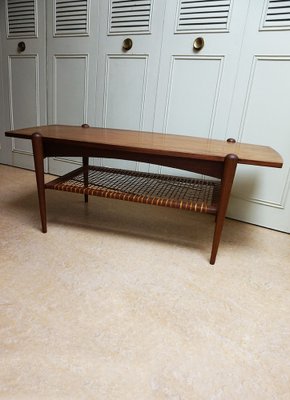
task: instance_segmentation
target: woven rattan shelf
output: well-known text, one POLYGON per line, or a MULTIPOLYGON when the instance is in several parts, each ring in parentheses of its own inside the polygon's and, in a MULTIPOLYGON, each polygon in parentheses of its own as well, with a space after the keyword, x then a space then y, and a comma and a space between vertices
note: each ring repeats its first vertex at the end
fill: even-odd
POLYGON ((220 185, 218 181, 199 179, 201 180, 172 176, 147 173, 116 169, 90 166, 89 167, 80 168, 72 172, 50 182, 45 185, 46 188, 51 189, 104 197, 148 204, 183 209, 191 211, 215 214, 217 209, 220 185))

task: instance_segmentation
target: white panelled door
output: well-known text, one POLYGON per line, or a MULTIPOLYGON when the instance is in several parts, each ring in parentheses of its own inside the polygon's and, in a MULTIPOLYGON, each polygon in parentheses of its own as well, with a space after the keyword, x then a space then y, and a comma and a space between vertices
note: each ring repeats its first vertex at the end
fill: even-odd
MULTIPOLYGON (((99 38, 99 29, 98 2, 87 0, 53 0, 47 2, 47 65, 48 85, 47 89, 48 103, 48 124, 57 124, 80 125, 87 123, 93 126, 96 124, 95 105, 95 92, 97 72, 97 58, 99 38)), ((49 172, 55 174, 63 174, 73 169, 81 160, 77 158, 50 158, 49 163, 49 172)))
MULTIPOLYGON (((169 0, 167 4, 161 62, 154 130, 168 133, 181 134, 210 138, 225 139, 228 117, 234 88, 243 36, 243 31, 247 15, 248 0, 237 1, 229 0, 178 0, 169 0)), ((162 172, 171 173, 175 172, 168 168, 162 168, 162 172)), ((235 138, 235 131, 230 136, 235 138)), ((185 175, 184 170, 179 173, 185 175)))
MULTIPOLYGON (((163 24, 166 0, 100 0, 100 38, 97 89, 97 103, 96 112, 98 125, 105 127, 152 131, 155 111, 155 102, 157 89, 159 68, 159 61, 162 42, 163 24)), ((133 169, 149 169, 145 164, 113 160, 103 160, 104 166, 116 166, 133 169)))
POLYGON ((240 51, 243 38, 243 31, 247 14, 248 0, 192 0, 168 0, 165 19, 163 45, 162 50, 160 74, 154 130, 171 133, 177 133, 210 138, 217 138, 224 139, 227 125, 227 121, 237 72, 240 51))
POLYGON ((239 166, 229 210, 229 216, 249 222, 283 231, 290 232, 290 116, 289 112, 290 98, 290 0, 256 0, 251 2, 244 37, 244 43, 241 54, 238 77, 229 121, 228 132, 236 132, 240 141, 272 146, 280 153, 285 161, 282 170, 239 166))
MULTIPOLYGON (((18 1, 14 0, 0 1, 1 25, 6 28, 2 38, 3 58, 3 79, 5 119, 5 130, 46 124, 46 47, 45 14, 43 1, 29 0, 18 1)), ((31 145, 29 141, 18 139, 7 139, 2 140, 1 162, 27 168, 34 168, 31 145)))

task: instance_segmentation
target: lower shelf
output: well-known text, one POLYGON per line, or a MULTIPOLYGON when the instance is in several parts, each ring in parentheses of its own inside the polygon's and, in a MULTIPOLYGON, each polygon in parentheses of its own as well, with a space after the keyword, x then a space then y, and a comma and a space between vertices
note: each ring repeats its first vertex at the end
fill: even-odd
POLYGON ((100 167, 89 166, 88 168, 82 167, 70 173, 56 179, 46 184, 44 188, 117 199, 167 207, 178 208, 198 212, 216 214, 220 189, 220 182, 209 180, 185 178, 174 176, 155 174, 131 171, 100 167))

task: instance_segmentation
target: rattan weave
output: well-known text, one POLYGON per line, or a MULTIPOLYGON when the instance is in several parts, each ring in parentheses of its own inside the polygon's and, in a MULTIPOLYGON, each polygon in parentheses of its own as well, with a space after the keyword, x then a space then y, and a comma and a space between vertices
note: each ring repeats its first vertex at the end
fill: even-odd
POLYGON ((220 183, 216 181, 186 178, 174 176, 155 174, 131 171, 109 168, 88 166, 88 179, 84 179, 85 169, 81 168, 54 180, 46 184, 46 188, 51 189, 111 198, 182 209, 199 212, 216 214, 218 199, 220 183))

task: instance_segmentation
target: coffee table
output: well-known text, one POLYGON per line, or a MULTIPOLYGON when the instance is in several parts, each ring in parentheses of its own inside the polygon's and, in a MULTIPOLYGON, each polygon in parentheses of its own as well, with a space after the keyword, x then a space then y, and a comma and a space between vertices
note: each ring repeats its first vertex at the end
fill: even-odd
POLYGON ((215 224, 210 261, 210 265, 215 263, 237 164, 244 164, 268 167, 281 168, 283 164, 281 156, 273 149, 266 146, 238 143, 233 138, 225 141, 187 136, 137 131, 91 127, 85 124, 81 126, 57 125, 50 125, 19 129, 6 132, 8 137, 32 140, 41 221, 43 233, 47 232, 47 224, 45 190, 49 189, 65 191, 83 194, 86 203, 91 195, 187 210, 215 215, 215 224), (137 161, 180 169, 197 173, 210 178, 203 177, 199 179, 148 173, 93 166, 89 164, 89 157, 102 157, 137 161), (49 157, 67 157, 70 156, 82 157, 82 166, 70 173, 46 183, 44 179, 44 158, 49 157))

